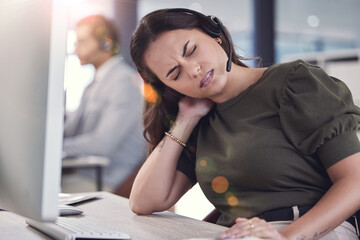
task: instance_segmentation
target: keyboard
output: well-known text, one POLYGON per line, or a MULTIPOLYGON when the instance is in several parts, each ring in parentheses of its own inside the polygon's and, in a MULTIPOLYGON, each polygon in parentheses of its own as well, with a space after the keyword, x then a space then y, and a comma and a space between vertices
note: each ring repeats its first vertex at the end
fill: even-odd
POLYGON ((131 239, 130 235, 119 231, 119 230, 111 228, 104 226, 100 223, 88 220, 84 217, 58 217, 54 223, 44 222, 40 222, 30 219, 26 219, 26 223, 30 226, 57 240, 66 240, 89 239, 97 239, 126 240, 131 239))

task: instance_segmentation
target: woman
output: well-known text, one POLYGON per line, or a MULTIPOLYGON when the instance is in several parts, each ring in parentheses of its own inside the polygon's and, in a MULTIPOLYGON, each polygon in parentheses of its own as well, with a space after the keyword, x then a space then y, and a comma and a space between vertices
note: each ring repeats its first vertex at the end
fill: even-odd
POLYGON ((342 82, 329 76, 321 69, 299 60, 294 62, 276 65, 269 68, 250 68, 241 62, 242 58, 236 55, 227 31, 217 18, 206 17, 199 13, 184 9, 166 9, 152 12, 142 19, 131 40, 131 56, 141 76, 159 95, 153 102, 147 102, 144 113, 145 136, 149 142, 149 155, 134 183, 130 198, 130 206, 136 214, 146 214, 165 210, 173 206, 197 181, 207 197, 221 213, 218 223, 231 227, 220 236, 224 238, 251 236, 275 239, 337 239, 357 239, 352 216, 360 207, 360 192, 357 185, 360 180, 360 145, 356 134, 360 117, 360 110, 354 105, 350 92, 342 82), (179 100, 171 95, 180 95, 179 100))

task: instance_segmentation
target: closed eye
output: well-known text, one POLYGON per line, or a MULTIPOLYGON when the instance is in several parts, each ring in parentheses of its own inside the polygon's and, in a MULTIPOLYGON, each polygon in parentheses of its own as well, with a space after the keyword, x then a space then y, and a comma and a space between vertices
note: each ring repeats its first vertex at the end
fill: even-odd
MULTIPOLYGON (((194 45, 194 46, 189 53, 186 53, 188 49, 188 46, 190 41, 187 41, 184 46, 183 51, 182 57, 189 57, 194 53, 197 48, 197 45, 194 45)), ((176 70, 178 69, 178 71, 174 78, 172 79, 176 81, 178 78, 181 72, 181 67, 178 65, 170 69, 171 70, 167 73, 166 77, 167 77, 176 70)))
POLYGON ((176 70, 179 66, 174 66, 174 67, 170 69, 166 76, 167 77, 176 70))
POLYGON ((179 70, 175 77, 175 78, 172 79, 176 81, 177 80, 179 76, 181 71, 180 72, 180 68, 179 66, 179 70))
POLYGON ((186 57, 188 57, 192 55, 195 51, 197 48, 197 47, 195 44, 194 46, 189 54, 186 55, 186 57))
MULTIPOLYGON (((189 53, 184 56, 185 57, 189 57, 194 53, 197 48, 196 44, 189 53)), ((179 69, 177 74, 176 75, 176 76, 172 79, 176 81, 178 78, 181 72, 181 67, 179 66, 177 66, 175 67, 179 69)))

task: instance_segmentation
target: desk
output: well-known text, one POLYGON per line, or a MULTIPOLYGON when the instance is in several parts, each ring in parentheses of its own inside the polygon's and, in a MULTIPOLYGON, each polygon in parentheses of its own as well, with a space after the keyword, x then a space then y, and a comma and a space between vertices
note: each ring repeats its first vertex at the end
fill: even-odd
MULTIPOLYGON (((84 216, 90 220, 102 221, 101 222, 111 227, 116 228, 123 232, 130 234, 133 240, 173 240, 199 237, 204 238, 216 237, 228 228, 206 222, 201 221, 182 216, 169 212, 163 212, 150 215, 140 216, 133 213, 129 207, 128 199, 106 192, 99 192, 102 199, 94 200, 76 206, 84 211, 84 216)), ((26 224, 24 218, 11 212, 0 211, 0 239, 15 240, 25 239, 30 240, 49 239, 49 238, 26 224)))
POLYGON ((70 158, 66 158, 62 160, 62 168, 64 169, 83 168, 87 168, 92 167, 94 168, 96 172, 96 176, 97 190, 100 191, 102 190, 102 168, 108 165, 109 165, 110 161, 108 158, 97 156, 88 156, 86 157, 70 158))

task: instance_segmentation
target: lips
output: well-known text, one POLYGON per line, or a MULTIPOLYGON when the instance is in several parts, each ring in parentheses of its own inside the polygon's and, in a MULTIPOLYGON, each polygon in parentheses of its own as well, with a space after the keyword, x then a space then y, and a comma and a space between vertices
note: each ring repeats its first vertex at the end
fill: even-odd
POLYGON ((210 70, 210 71, 206 73, 206 74, 200 82, 200 88, 206 87, 211 81, 213 77, 214 73, 214 70, 210 70))

